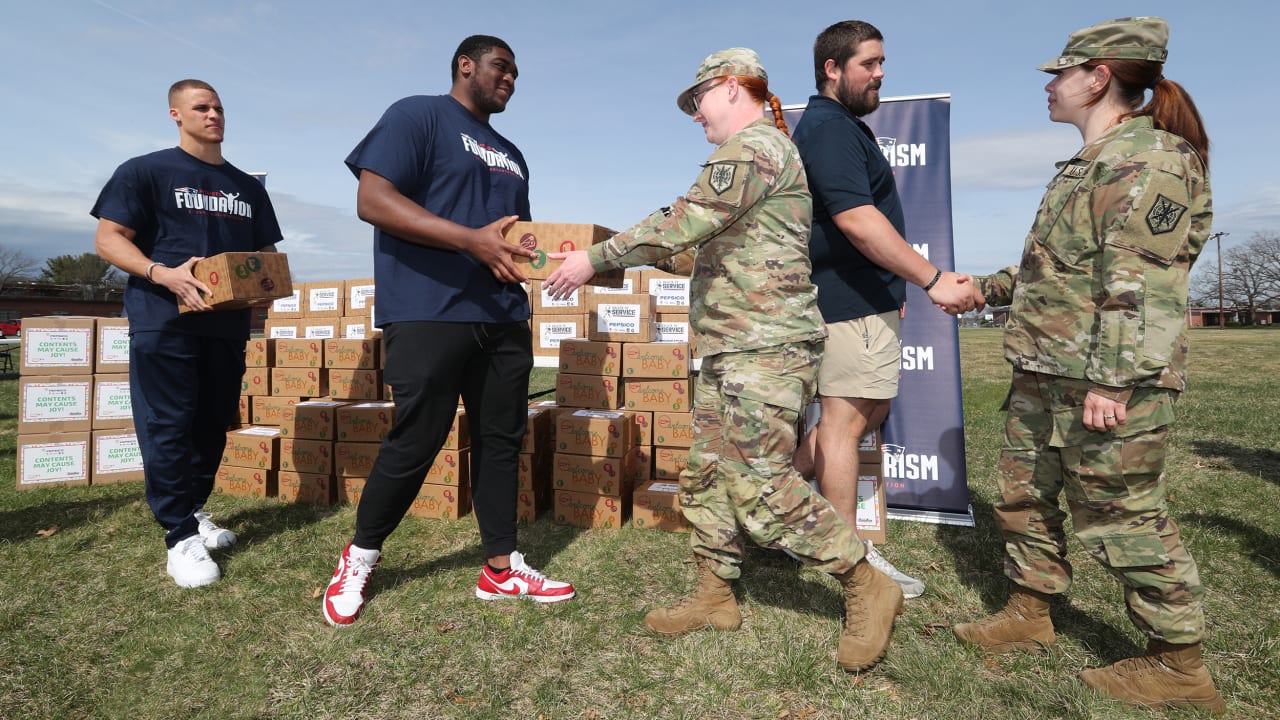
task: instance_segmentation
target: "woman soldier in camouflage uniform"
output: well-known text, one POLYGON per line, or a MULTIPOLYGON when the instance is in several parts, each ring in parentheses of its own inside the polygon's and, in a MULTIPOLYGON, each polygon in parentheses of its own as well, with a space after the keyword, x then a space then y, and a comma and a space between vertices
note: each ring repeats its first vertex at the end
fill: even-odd
POLYGON ((853 672, 871 667, 885 655, 895 615, 901 611, 902 593, 894 581, 864 561, 864 545, 827 501, 814 493, 790 463, 797 446, 797 420, 811 399, 826 332, 817 307, 807 251, 812 203, 798 151, 786 134, 779 101, 767 90, 767 76, 754 50, 735 48, 712 54, 704 61, 693 84, 678 97, 678 106, 703 126, 709 142, 717 145, 694 186, 671 206, 588 251, 551 255, 566 262, 546 281, 551 294, 564 297, 601 270, 652 264, 691 273, 690 321, 703 357, 694 393, 695 433, 687 470, 681 475, 681 508, 694 527, 691 542, 699 573, 694 594, 672 607, 653 610, 644 619, 649 629, 669 637, 705 628, 733 631, 742 621, 730 581, 740 576, 744 534, 763 546, 782 550, 841 581, 845 594, 846 622, 837 655, 839 666, 853 672), (774 123, 762 118, 766 100, 773 110, 774 123))
POLYGON ((960 641, 995 652, 1052 644, 1056 639, 1049 613, 1049 596, 1066 592, 1072 582, 1058 497, 1065 492, 1077 539, 1124 585, 1128 615, 1148 639, 1146 655, 1082 673, 1082 680, 1095 689, 1140 706, 1193 705, 1220 712, 1226 708, 1200 658, 1203 589, 1195 566, 1166 507, 1165 444, 1176 398, 1185 386, 1187 348, 1185 317, 1189 272, 1208 237, 1212 213, 1207 172, 1208 140, 1195 104, 1179 85, 1162 77, 1169 28, 1162 18, 1115 19, 1072 33, 1061 56, 1038 68, 1055 76, 1048 86, 1050 120, 1075 124, 1086 143, 1051 182, 1027 241, 1021 265, 977 280, 975 304, 1012 305, 1005 329, 1005 355, 1014 368, 1000 468, 1002 497, 994 509, 1006 548, 1005 571, 1012 589, 1007 607, 989 618, 953 628, 960 641), (1145 90, 1152 89, 1151 101, 1142 106, 1145 90))

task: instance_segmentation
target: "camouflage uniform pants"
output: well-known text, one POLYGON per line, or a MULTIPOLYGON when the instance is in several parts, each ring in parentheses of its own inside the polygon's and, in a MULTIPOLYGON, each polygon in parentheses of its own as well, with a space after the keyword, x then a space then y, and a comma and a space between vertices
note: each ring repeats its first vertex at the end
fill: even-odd
POLYGON ((1015 583, 1046 593, 1063 593, 1071 586, 1072 569, 1066 558, 1065 515, 1058 503, 1064 489, 1075 535, 1089 553, 1123 584, 1129 618, 1146 636, 1172 643, 1196 643, 1203 637, 1202 587, 1195 562, 1181 542, 1178 527, 1168 513, 1164 472, 1166 438, 1176 392, 1158 388, 1138 388, 1128 404, 1126 425, 1111 433, 1092 432, 1083 426, 1083 401, 1090 385, 1087 381, 1015 371, 1009 401, 1005 441, 1000 460, 1001 501, 995 507, 996 520, 1006 546, 1005 574, 1015 583))
POLYGON ((690 542, 695 555, 712 561, 716 574, 725 579, 737 579, 744 550, 743 534, 764 547, 782 550, 821 571, 836 574, 849 570, 864 554, 864 548, 852 529, 822 496, 816 494, 791 464, 798 442, 798 418, 814 395, 816 371, 822 355, 822 343, 791 343, 760 350, 724 353, 704 358, 695 384, 694 435, 688 463, 680 478, 682 512, 694 527, 690 542))

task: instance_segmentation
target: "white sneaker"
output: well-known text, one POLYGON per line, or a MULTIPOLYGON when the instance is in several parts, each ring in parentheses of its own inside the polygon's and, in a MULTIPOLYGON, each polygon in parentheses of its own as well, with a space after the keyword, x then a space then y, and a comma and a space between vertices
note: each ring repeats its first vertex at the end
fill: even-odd
POLYGON ((167 571, 180 587, 191 588, 200 587, 218 581, 221 577, 219 567, 211 558, 200 535, 192 535, 168 550, 167 571))
POLYGON ((210 513, 197 511, 194 515, 198 522, 198 532, 206 548, 217 549, 231 547, 237 540, 236 535, 231 531, 221 527, 212 521, 210 513))
POLYGON ((380 550, 360 548, 349 543, 343 550, 333 576, 326 589, 322 604, 322 613, 327 623, 334 627, 345 627, 355 622, 360 615, 365 601, 365 588, 373 570, 380 562, 380 550))
POLYGON ((904 599, 912 599, 921 596, 925 591, 925 584, 920 580, 909 576, 901 572, 879 553, 869 541, 864 541, 866 549, 866 558, 874 567, 894 580, 902 590, 904 599))

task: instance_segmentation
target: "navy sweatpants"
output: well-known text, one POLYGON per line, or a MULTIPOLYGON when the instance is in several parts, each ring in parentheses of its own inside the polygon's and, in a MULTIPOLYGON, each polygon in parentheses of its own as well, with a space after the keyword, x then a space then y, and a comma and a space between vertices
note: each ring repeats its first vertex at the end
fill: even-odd
POLYGON ((146 498, 156 520, 166 531, 166 544, 170 548, 198 531, 194 513, 201 509, 209 497, 226 442, 226 432, 237 416, 240 385, 245 369, 245 342, 159 332, 134 332, 130 344, 130 384, 133 416, 144 466, 146 498))

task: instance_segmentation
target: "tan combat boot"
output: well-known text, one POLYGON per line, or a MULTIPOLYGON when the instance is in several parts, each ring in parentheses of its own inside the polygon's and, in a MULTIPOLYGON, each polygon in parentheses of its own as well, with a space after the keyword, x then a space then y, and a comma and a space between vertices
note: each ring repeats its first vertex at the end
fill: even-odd
POLYGON ((1081 679, 1090 687, 1111 696, 1135 705, 1157 708, 1165 706, 1196 707, 1220 714, 1225 712, 1226 706, 1201 658, 1201 647, 1199 643, 1180 645, 1171 644, 1156 640, 1150 640, 1145 655, 1120 661, 1104 668, 1089 669, 1082 672, 1081 679))
POLYGON ((1010 595, 1006 606, 998 612, 980 621, 953 625, 953 633, 964 644, 981 648, 996 654, 1017 650, 1035 651, 1056 644, 1056 638, 1049 611, 1049 595, 1011 583, 1010 595))
POLYGON ((874 666, 885 656, 895 618, 902 611, 903 595, 900 587, 891 578, 874 567, 864 558, 850 570, 834 577, 842 584, 845 601, 845 627, 838 647, 837 658, 840 667, 849 672, 857 672, 874 666))
POLYGON ((676 636, 706 628, 721 630, 737 630, 741 625, 741 615, 732 588, 731 582, 721 578, 715 574, 710 563, 700 559, 697 563, 697 582, 693 594, 683 599, 674 606, 654 609, 645 616, 645 626, 654 632, 667 636, 676 636))

